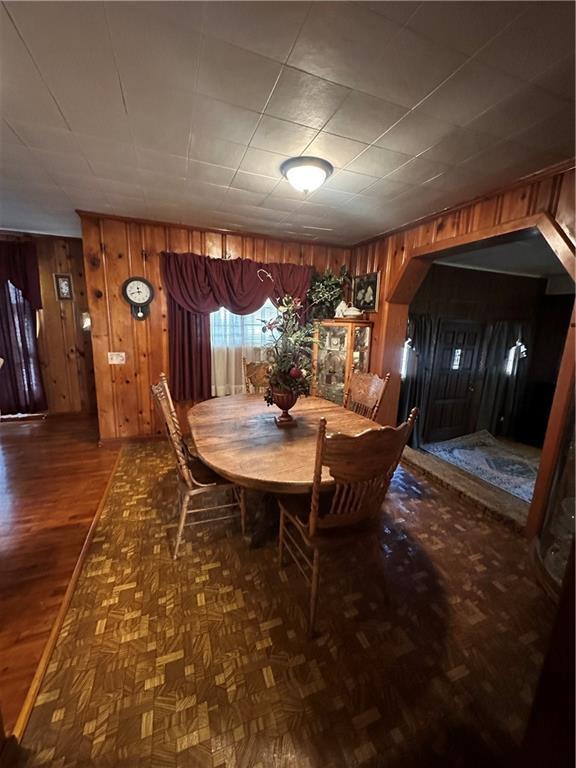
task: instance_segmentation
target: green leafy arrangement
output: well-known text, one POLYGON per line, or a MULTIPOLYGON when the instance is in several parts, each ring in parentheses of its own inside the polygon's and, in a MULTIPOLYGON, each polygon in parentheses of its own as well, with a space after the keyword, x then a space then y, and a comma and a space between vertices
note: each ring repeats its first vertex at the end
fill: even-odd
POLYGON ((269 335, 269 341, 267 345, 267 356, 270 361, 269 371, 270 385, 265 394, 264 398, 268 405, 273 405, 273 390, 289 391, 306 396, 310 393, 313 328, 312 324, 304 321, 304 309, 300 298, 284 296, 279 305, 277 317, 269 321, 262 321, 262 332, 269 335))
POLYGON ((351 284, 351 279, 347 267, 343 265, 338 274, 333 273, 330 269, 326 269, 324 273, 315 273, 312 278, 307 297, 314 319, 320 319, 333 318, 338 304, 343 300, 346 287, 351 284))

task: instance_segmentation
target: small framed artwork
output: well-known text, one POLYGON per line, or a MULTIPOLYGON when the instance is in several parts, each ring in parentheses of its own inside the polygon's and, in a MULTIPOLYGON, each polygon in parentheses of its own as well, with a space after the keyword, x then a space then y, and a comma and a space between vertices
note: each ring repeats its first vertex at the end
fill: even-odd
POLYGON ((378 304, 380 281, 380 271, 371 273, 355 277, 353 285, 353 306, 364 312, 376 312, 378 308, 378 304))
POLYGON ((54 274, 55 287, 58 300, 73 300, 72 277, 70 274, 54 274))

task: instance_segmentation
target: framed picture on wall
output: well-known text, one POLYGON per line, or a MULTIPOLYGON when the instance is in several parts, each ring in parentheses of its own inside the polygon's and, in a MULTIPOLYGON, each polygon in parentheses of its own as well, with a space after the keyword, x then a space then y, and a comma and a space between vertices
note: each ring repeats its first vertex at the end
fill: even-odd
POLYGON ((364 312, 376 312, 378 308, 378 304, 380 277, 380 272, 375 272, 362 275, 354 278, 353 287, 353 306, 364 312))
POLYGON ((54 274, 54 278, 57 300, 73 300, 72 280, 72 276, 69 274, 54 274))

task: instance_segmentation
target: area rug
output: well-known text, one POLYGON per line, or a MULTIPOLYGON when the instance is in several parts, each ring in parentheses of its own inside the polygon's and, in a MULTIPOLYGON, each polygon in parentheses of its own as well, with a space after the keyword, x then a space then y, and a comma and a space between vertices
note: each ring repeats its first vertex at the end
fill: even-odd
POLYGON ((494 485, 530 504, 532 498, 540 457, 523 455, 499 440, 486 430, 485 430, 446 441, 423 444, 423 449, 493 485, 494 485))
POLYGON ((529 573, 524 539, 495 523, 472 514, 461 499, 402 470, 397 472, 376 533, 322 562, 318 620, 320 635, 311 641, 306 634, 307 588, 295 565, 279 568, 275 542, 250 550, 235 521, 187 529, 179 560, 173 561, 176 479, 169 448, 160 441, 125 446, 22 740, 31 767, 69 768, 357 768, 362 765, 395 768, 417 765, 420 755, 462 743, 462 730, 471 735, 472 754, 461 756, 465 765, 492 751, 499 735, 520 742, 552 620, 552 607, 529 573))

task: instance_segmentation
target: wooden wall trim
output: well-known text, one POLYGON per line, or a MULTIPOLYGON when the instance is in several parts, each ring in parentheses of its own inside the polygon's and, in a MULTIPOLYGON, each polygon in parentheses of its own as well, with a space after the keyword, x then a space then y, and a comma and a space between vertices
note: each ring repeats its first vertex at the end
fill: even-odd
POLYGON ((439 217, 449 215, 487 200, 491 200, 499 196, 510 195, 513 191, 530 184, 551 178, 559 179, 565 177, 567 173, 574 170, 576 160, 572 159, 555 164, 505 186, 497 188, 490 192, 462 202, 448 208, 434 212, 396 228, 358 242, 352 247, 357 248, 368 246, 385 238, 393 236, 435 220, 439 217))

